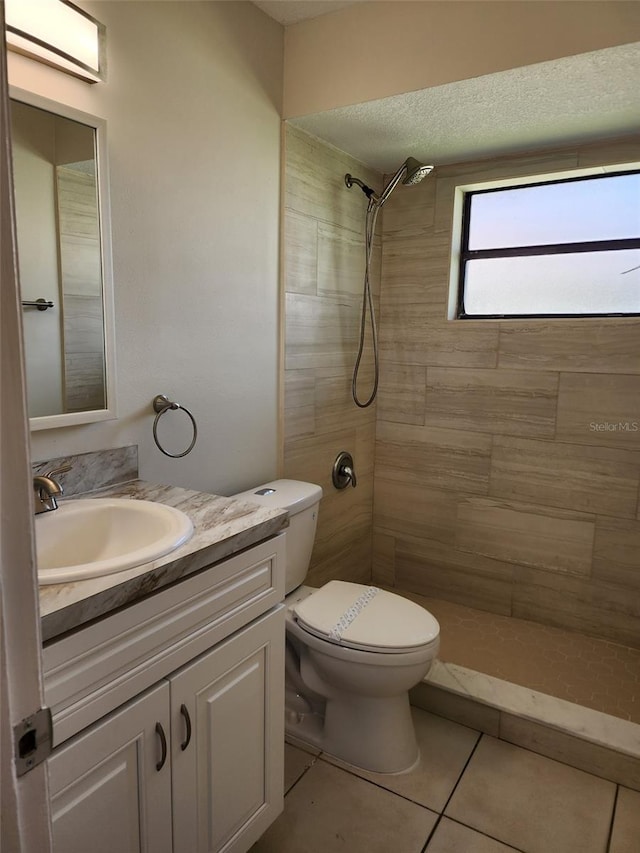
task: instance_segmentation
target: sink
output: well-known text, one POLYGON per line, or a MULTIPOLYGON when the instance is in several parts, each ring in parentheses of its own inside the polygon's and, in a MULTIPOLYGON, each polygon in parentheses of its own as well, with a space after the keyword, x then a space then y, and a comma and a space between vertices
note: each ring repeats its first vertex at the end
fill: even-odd
POLYGON ((192 522, 186 514, 172 507, 151 501, 122 498, 98 498, 62 501, 56 510, 38 515, 35 520, 38 579, 40 585, 66 582, 98 577, 122 571, 154 560, 171 552, 189 539, 193 531, 192 522))

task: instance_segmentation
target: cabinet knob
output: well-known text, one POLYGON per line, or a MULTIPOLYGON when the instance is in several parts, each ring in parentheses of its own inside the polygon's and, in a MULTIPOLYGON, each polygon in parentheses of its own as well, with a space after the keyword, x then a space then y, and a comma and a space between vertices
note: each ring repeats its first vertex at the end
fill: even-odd
POLYGON ((161 756, 160 761, 156 763, 156 770, 160 771, 163 767, 166 761, 167 755, 167 741, 163 727, 161 723, 157 721, 155 728, 156 733, 160 739, 161 749, 161 756))
POLYGON ((185 740, 181 743, 180 747, 182 751, 186 750, 190 742, 192 734, 192 729, 190 717, 188 709, 186 705, 182 704, 180 708, 180 712, 184 719, 185 723, 186 731, 185 740))

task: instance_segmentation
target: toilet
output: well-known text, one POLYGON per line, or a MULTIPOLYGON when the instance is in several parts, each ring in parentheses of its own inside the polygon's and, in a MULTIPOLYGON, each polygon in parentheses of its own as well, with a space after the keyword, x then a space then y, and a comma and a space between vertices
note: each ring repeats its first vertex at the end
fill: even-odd
POLYGON ((286 554, 286 673, 285 726, 287 734, 360 768, 381 773, 408 772, 420 759, 407 692, 424 678, 437 654, 439 645, 439 623, 428 611, 413 602, 377 587, 334 580, 317 589, 303 585, 309 566, 314 541, 322 489, 318 485, 282 478, 232 496, 273 508, 285 508, 289 513, 286 554))

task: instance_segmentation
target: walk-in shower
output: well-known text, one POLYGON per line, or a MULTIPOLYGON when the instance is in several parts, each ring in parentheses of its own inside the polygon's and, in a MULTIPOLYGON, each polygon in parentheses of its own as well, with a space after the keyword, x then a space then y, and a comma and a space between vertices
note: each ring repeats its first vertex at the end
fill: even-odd
POLYGON ((433 170, 434 165, 425 165, 410 157, 400 167, 388 182, 379 196, 362 181, 348 173, 345 176, 345 183, 348 188, 358 185, 368 198, 365 229, 365 268, 359 346, 352 377, 352 396, 355 404, 361 408, 366 408, 372 404, 377 394, 379 378, 379 356, 377 328, 370 283, 370 271, 374 237, 378 213, 391 194, 400 182, 408 186, 417 184, 433 170), (358 376, 364 348, 367 313, 369 314, 374 358, 374 384, 370 395, 363 403, 358 396, 357 385, 358 376))

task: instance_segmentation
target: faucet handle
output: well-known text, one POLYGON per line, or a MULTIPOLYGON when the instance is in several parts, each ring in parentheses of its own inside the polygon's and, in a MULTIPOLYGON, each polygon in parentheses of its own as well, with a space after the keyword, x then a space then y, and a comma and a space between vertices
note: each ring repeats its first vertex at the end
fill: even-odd
MULTIPOLYGON (((72 470, 72 466, 68 464, 65 464, 58 467, 45 472, 42 476, 49 479, 52 479, 58 475, 72 470)), ((61 489, 62 492, 62 486, 61 489)))

